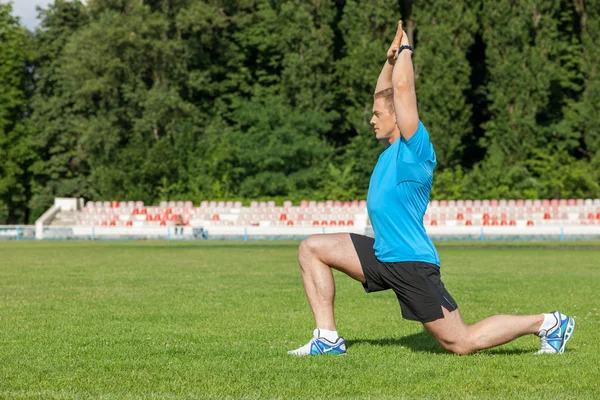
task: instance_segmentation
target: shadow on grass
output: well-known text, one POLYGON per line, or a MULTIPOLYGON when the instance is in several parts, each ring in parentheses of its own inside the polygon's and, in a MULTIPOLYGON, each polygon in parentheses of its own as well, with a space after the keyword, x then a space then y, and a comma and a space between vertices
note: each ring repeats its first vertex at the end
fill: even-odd
POLYGON ((370 339, 363 339, 347 340, 346 344, 348 348, 355 344, 366 344, 374 346, 381 346, 385 347, 390 346, 394 346, 407 347, 416 352, 435 353, 448 353, 425 331, 424 331, 399 338, 370 339))
MULTIPOLYGON (((429 333, 424 331, 399 338, 369 339, 364 339, 346 340, 347 348, 357 344, 365 344, 375 346, 387 347, 398 346, 409 348, 415 352, 435 354, 451 354, 443 348, 431 337, 429 333)), ((493 349, 483 350, 477 354, 484 355, 499 355, 532 354, 533 350, 523 349, 511 349, 495 348, 493 349)))

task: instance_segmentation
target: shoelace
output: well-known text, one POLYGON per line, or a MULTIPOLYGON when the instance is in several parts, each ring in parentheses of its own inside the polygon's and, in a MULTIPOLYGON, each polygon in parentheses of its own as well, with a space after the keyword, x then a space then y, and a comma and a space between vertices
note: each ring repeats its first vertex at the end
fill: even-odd
POLYGON ((546 336, 542 336, 544 337, 541 337, 541 350, 542 352, 549 351, 555 352, 555 349, 549 344, 546 336))

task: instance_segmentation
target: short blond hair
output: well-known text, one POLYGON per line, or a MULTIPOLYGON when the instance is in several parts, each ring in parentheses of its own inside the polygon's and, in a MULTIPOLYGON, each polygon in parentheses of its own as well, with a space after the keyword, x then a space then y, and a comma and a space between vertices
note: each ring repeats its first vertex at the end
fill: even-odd
POLYGON ((383 98, 390 114, 394 114, 395 110, 393 100, 393 88, 388 88, 375 93, 374 96, 374 100, 376 100, 380 98, 383 98))

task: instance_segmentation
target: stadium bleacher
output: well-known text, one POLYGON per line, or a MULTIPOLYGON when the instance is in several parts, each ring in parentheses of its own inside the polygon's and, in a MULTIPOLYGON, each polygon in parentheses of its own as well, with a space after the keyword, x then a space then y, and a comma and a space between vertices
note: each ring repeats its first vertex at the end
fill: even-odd
POLYGON ((510 226, 571 225, 600 225, 600 199, 554 199, 552 200, 443 200, 434 200, 430 202, 424 219, 425 225, 438 226, 510 226))
POLYGON ((277 206, 274 201, 263 202, 253 201, 248 207, 243 207, 241 201, 202 201, 199 206, 194 206, 191 201, 178 201, 162 202, 157 206, 146 206, 140 201, 115 201, 111 202, 89 201, 77 217, 77 225, 93 225, 113 227, 140 226, 172 226, 176 225, 191 226, 280 226, 353 226, 356 222, 357 216, 363 216, 367 213, 365 200, 344 201, 328 201, 324 202, 302 201, 299 206, 293 206, 291 201, 284 202, 282 206, 277 206))
MULTIPOLYGON (((162 202, 157 206, 146 206, 142 201, 88 201, 83 209, 77 216, 77 224, 113 227, 140 226, 172 226, 176 225, 191 226, 252 226, 256 227, 315 226, 354 226, 356 219, 366 215, 366 204, 365 200, 343 201, 301 201, 299 205, 294 206, 291 201, 285 201, 280 207, 273 201, 252 201, 249 206, 242 206, 241 201, 211 201, 205 200, 195 207, 191 201, 176 201, 162 202)), ((600 199, 555 199, 551 200, 431 200, 423 221, 426 226, 515 226, 519 227, 553 225, 600 225, 600 199)))

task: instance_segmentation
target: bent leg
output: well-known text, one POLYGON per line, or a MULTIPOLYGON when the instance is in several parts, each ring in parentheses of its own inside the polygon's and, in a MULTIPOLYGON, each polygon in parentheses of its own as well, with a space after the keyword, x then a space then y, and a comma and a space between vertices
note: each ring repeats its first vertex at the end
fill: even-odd
POLYGON ((469 354, 480 350, 497 346, 506 343, 524 335, 537 333, 544 319, 543 314, 522 316, 504 315, 498 315, 487 318, 469 326, 465 324, 458 309, 450 312, 443 307, 444 318, 422 324, 445 349, 458 354, 469 354))
POLYGON ((305 291, 314 316, 317 328, 335 331, 334 310, 335 285, 331 268, 334 268, 363 283, 365 279, 361 265, 350 235, 345 233, 327 234, 310 236, 301 243, 299 249, 299 259, 305 291))

